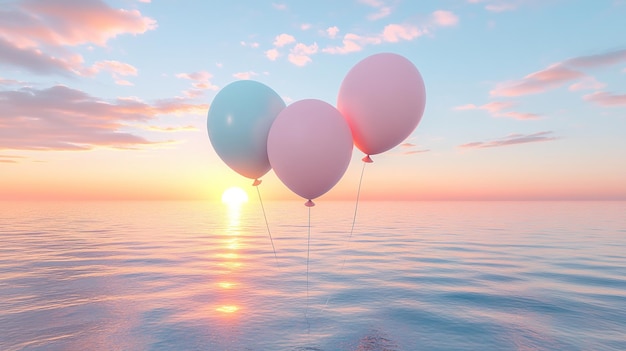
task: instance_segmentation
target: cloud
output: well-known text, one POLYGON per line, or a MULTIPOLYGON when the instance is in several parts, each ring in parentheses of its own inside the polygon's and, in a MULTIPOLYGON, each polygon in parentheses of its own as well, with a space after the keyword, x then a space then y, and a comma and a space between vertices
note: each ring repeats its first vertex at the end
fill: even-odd
POLYGON ((458 17, 453 13, 449 11, 437 10, 432 13, 431 17, 434 24, 444 27, 457 25, 459 21, 458 17))
POLYGON ((583 78, 580 81, 573 84, 569 86, 568 90, 572 91, 587 90, 595 90, 602 89, 606 87, 606 84, 597 81, 594 77, 588 76, 583 78))
POLYGON ((329 37, 334 39, 337 35, 339 31, 339 29, 337 26, 333 26, 326 29, 326 33, 327 33, 329 37))
POLYGON ((399 145, 402 148, 408 148, 415 147, 416 145, 411 143, 405 142, 407 143, 403 143, 399 145))
MULTIPOLYGON (((491 96, 519 96, 544 92, 561 87, 567 83, 579 79, 586 80, 587 84, 592 78, 579 70, 585 68, 594 68, 613 65, 626 61, 626 49, 594 55, 582 56, 568 59, 564 61, 555 63, 542 70, 527 75, 521 79, 497 84, 495 88, 489 92, 491 96)), ((579 85, 575 85, 572 91, 583 87, 585 83, 579 85)))
POLYGON ((623 62, 626 62, 626 49, 619 50, 595 55, 582 56, 570 59, 565 61, 564 63, 571 66, 581 68, 592 68, 612 65, 623 62))
POLYGON ((240 72, 233 74, 233 78, 234 77, 238 79, 245 80, 251 79, 251 77, 259 75, 258 74, 258 73, 251 71, 247 71, 249 72, 240 72))
POLYGON ((156 21, 143 15, 137 10, 114 9, 101 0, 86 0, 76 1, 54 0, 29 0, 4 5, 4 16, 14 20, 4 22, 0 29, 0 36, 10 41, 18 47, 39 47, 43 45, 56 46, 74 46, 89 43, 104 46, 108 40, 123 34, 141 34, 156 28, 156 21))
POLYGON ((174 75, 178 78, 190 80, 192 81, 192 88, 187 90, 182 93, 189 98, 194 98, 202 95, 205 90, 217 91, 219 87, 210 82, 213 77, 211 73, 204 71, 197 71, 199 72, 185 73, 181 73, 174 75))
POLYGON ((548 68, 532 73, 517 81, 506 82, 498 84, 494 89, 490 91, 490 96, 504 96, 511 97, 539 93, 554 89, 562 86, 566 83, 572 80, 585 77, 584 73, 568 68, 559 63, 549 66, 548 68))
POLYGON ((411 155, 416 154, 423 153, 431 151, 430 149, 422 149, 420 150, 411 150, 403 152, 404 155, 411 155))
POLYGON ((273 7, 278 10, 283 11, 287 10, 287 6, 286 4, 272 3, 272 7, 273 7))
POLYGON ((308 23, 304 23, 300 25, 300 29, 304 31, 309 30, 312 26, 312 25, 308 23))
POLYGON ((106 101, 77 90, 64 86, 58 85, 46 89, 24 88, 18 90, 0 91, 0 103, 3 107, 3 118, 0 124, 0 149, 25 150, 84 150, 98 147, 129 148, 160 143, 164 141, 153 141, 124 130, 129 122, 147 122, 160 115, 179 114, 204 114, 209 109, 207 104, 193 104, 183 98, 158 100, 149 104, 133 98, 119 98, 113 101, 106 101))
POLYGON ((583 96, 584 100, 595 103, 601 106, 608 107, 622 106, 626 106, 626 94, 613 94, 609 92, 596 92, 583 96))
POLYGON ((512 11, 517 9, 521 6, 532 1, 533 0, 468 0, 468 3, 476 4, 483 3, 487 4, 483 7, 488 11, 493 12, 501 12, 512 11))
POLYGON ((396 43, 402 41, 411 41, 427 33, 431 32, 433 28, 450 26, 458 24, 458 17, 451 12, 438 10, 432 13, 429 20, 421 26, 414 25, 409 23, 399 24, 394 23, 386 25, 380 33, 369 35, 360 35, 353 33, 346 33, 343 37, 341 46, 330 46, 326 47, 321 51, 330 54, 345 54, 363 50, 366 45, 378 45, 384 43, 396 43))
POLYGON ((559 139, 554 136, 552 131, 544 131, 531 134, 512 134, 505 137, 490 141, 482 141, 472 142, 460 145, 458 146, 461 148, 488 148, 506 146, 512 145, 529 143, 551 141, 559 139))
POLYGON ((104 46, 108 40, 123 34, 140 34, 156 28, 156 21, 143 15, 137 10, 114 9, 100 0, 69 1, 57 0, 31 0, 3 4, 0 16, 3 20, 0 29, 0 63, 26 70, 32 73, 45 75, 49 74, 91 76, 94 69, 85 66, 82 55, 70 53, 67 47, 89 44, 104 46))
POLYGON ((373 8, 377 11, 368 15, 366 19, 373 21, 386 17, 390 15, 392 11, 391 7, 386 5, 385 2, 378 0, 359 0, 359 2, 373 8))
POLYGON ((47 54, 38 49, 32 48, 21 48, 14 45, 0 36, 0 64, 10 65, 28 70, 32 73, 44 75, 51 74, 56 74, 68 76, 76 74, 80 75, 86 70, 83 66, 83 58, 79 55, 67 55, 63 58, 55 57, 47 54))
POLYGON ((502 117, 515 119, 522 120, 532 120, 539 119, 541 116, 537 114, 530 113, 526 113, 511 111, 503 111, 511 108, 511 107, 515 106, 515 102, 505 101, 493 101, 479 106, 472 104, 468 104, 460 106, 454 107, 453 109, 458 111, 473 110, 485 110, 494 117, 502 117))
POLYGON ((296 42, 295 38, 291 35, 284 33, 283 33, 275 37, 273 44, 276 47, 282 47, 288 44, 296 42))
POLYGON ((196 131, 199 129, 196 127, 191 125, 183 126, 173 126, 165 127, 157 126, 149 125, 151 126, 142 127, 143 129, 151 131, 160 132, 179 132, 192 131, 196 131))
POLYGON ((24 159, 25 158, 24 156, 6 155, 0 155, 0 163, 18 163, 19 158, 20 159, 24 159))
POLYGON ((416 27, 412 25, 389 24, 385 27, 381 36, 384 41, 394 43, 403 40, 409 41, 421 35, 421 31, 416 27))
POLYGON ((265 52, 266 57, 270 60, 273 61, 275 61, 280 55, 279 51, 277 49, 273 48, 266 51, 265 52))
POLYGON ((290 50, 290 54, 288 56, 288 60, 292 63, 298 66, 303 66, 311 62, 312 60, 310 56, 318 52, 318 46, 316 42, 308 46, 302 43, 298 43, 290 50))
POLYGON ((261 45, 257 42, 250 42, 240 41, 240 44, 245 47, 248 47, 257 48, 261 45))

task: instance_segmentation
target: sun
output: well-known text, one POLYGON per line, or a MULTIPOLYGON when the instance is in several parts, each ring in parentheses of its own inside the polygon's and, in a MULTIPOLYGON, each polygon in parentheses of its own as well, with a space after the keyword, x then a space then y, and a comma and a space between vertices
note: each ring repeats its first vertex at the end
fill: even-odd
POLYGON ((221 198, 222 202, 230 206, 238 206, 248 201, 248 196, 246 192, 242 189, 238 187, 230 187, 224 191, 221 198))

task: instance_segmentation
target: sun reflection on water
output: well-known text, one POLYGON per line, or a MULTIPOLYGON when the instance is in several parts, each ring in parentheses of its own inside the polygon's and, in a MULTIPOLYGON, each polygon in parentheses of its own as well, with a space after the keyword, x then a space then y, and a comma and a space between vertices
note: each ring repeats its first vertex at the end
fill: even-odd
POLYGON ((221 288, 220 299, 222 302, 215 307, 215 311, 225 314, 234 314, 240 310, 240 306, 234 301, 237 297, 237 293, 236 289, 240 284, 236 282, 236 270, 242 266, 240 260, 240 255, 238 251, 242 245, 241 241, 239 237, 241 228, 241 213, 243 202, 226 202, 227 210, 227 225, 220 245, 221 249, 215 256, 218 261, 218 265, 227 269, 223 272, 224 278, 216 284, 221 288))

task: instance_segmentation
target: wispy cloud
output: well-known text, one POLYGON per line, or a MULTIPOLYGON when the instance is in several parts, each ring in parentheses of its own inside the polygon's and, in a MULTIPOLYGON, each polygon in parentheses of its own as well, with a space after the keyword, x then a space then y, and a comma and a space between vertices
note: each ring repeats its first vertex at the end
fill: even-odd
POLYGON ((272 3, 272 7, 278 10, 283 11, 287 10, 288 8, 286 4, 282 3, 272 3))
POLYGON ((459 23, 459 18, 453 13, 449 11, 437 10, 432 13, 431 17, 434 24, 442 27, 455 26, 459 23))
POLYGON ((416 149, 418 146, 415 144, 408 142, 406 142, 399 145, 400 149, 404 150, 401 153, 404 155, 410 155, 428 152, 431 150, 429 149, 416 149))
POLYGON ((368 15, 366 19, 373 21, 384 18, 388 16, 392 13, 392 8, 383 1, 381 0, 359 0, 359 3, 366 5, 375 9, 375 12, 368 15))
POLYGON ((1 155, 0 153, 0 163, 18 163, 19 161, 20 160, 25 158, 24 156, 8 155, 1 155))
POLYGON ((245 80, 251 79, 253 76, 257 76, 259 74, 253 71, 248 71, 246 72, 240 72, 233 74, 233 78, 234 77, 238 79, 245 80))
POLYGON ((190 125, 182 126, 170 126, 166 127, 150 125, 151 126, 142 127, 142 129, 158 132, 177 132, 194 131, 198 131, 198 128, 194 126, 190 125))
POLYGON ((257 48, 261 45, 257 42, 252 42, 240 41, 241 46, 255 48, 257 48))
POLYGON ((76 2, 71 2, 60 0, 32 0, 28 1, 11 2, 4 4, 0 16, 11 20, 4 21, 0 29, 0 64, 21 68, 36 74, 89 75, 90 67, 85 67, 83 56, 71 52, 66 48, 86 44, 92 44, 103 46, 111 39, 124 34, 140 34, 156 28, 156 21, 143 15, 137 10, 114 9, 100 0, 87 0, 76 2))
POLYGON ((597 90, 602 89, 606 87, 606 84, 598 81, 593 77, 589 76, 583 78, 579 81, 571 85, 567 88, 571 91, 590 90, 597 90))
MULTIPOLYGON (((491 96, 519 96, 540 93, 555 89, 563 86, 567 83, 577 80, 583 80, 588 83, 592 78, 588 75, 582 72, 581 69, 586 69, 614 65, 622 62, 626 62, 626 49, 594 55, 580 56, 555 63, 542 70, 531 73, 521 79, 497 84, 495 88, 489 92, 491 96)), ((582 84, 578 86, 574 86, 573 90, 585 86, 590 86, 582 84)))
POLYGON ((514 102, 506 101, 494 101, 478 106, 474 104, 468 104, 460 106, 454 107, 453 109, 458 111, 473 110, 482 110, 486 111, 494 117, 502 117, 515 119, 522 120, 532 120, 539 119, 541 116, 537 114, 529 113, 525 113, 513 111, 504 111, 516 105, 514 102))
POLYGON ((585 77, 585 74, 576 70, 566 67, 563 64, 560 63, 549 66, 548 68, 532 73, 517 81, 505 82, 497 85, 494 89, 490 91, 490 96, 518 96, 539 93, 554 89, 563 86, 564 84, 573 80, 585 77))
POLYGON ((410 41, 429 33, 435 28, 453 26, 458 24, 458 18, 454 13, 447 11, 439 10, 432 13, 424 24, 420 26, 410 23, 398 24, 394 23, 386 25, 380 33, 369 35, 361 35, 353 33, 346 33, 342 39, 342 45, 329 46, 322 49, 322 52, 333 54, 346 54, 363 50, 366 45, 376 45, 384 43, 394 43, 404 41, 410 41))
POLYGON ((192 81, 192 88, 189 89, 183 92, 184 95, 190 98, 201 96, 205 90, 217 91, 219 87, 213 84, 210 80, 214 77, 211 73, 204 71, 197 71, 199 72, 183 73, 176 74, 176 78, 186 79, 192 81))
POLYGON ((524 5, 533 2, 537 2, 533 0, 468 0, 468 3, 478 4, 480 3, 484 4, 484 8, 488 11, 493 12, 502 12, 511 11, 515 10, 524 5))
POLYGON ((58 85, 46 89, 24 88, 17 90, 0 91, 0 101, 3 108, 3 118, 0 124, 0 149, 27 150, 83 150, 97 147, 130 148, 165 142, 148 140, 141 136, 125 130, 129 123, 145 123, 161 115, 192 114, 205 114, 208 108, 207 104, 194 104, 183 98, 157 100, 152 103, 147 103, 134 98, 119 98, 110 102, 90 95, 82 91, 58 85))
POLYGON ((583 96, 584 100, 592 102, 605 107, 626 106, 626 94, 613 94, 609 92, 596 92, 583 96))
POLYGON ((459 145, 460 148, 489 148, 513 145, 530 143, 551 141, 559 139, 554 135, 553 131, 543 131, 539 132, 530 134, 511 134, 505 137, 493 140, 487 141, 477 141, 459 145))

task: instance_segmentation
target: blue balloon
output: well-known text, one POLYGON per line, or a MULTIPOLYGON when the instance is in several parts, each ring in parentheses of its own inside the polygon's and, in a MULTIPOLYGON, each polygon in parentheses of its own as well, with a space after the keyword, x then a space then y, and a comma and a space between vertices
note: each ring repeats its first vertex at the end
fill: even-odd
POLYGON ((209 109, 207 121, 207 128, 210 141, 217 154, 231 169, 248 178, 257 179, 267 173, 271 168, 267 153, 267 140, 270 129, 275 118, 286 106, 284 102, 276 92, 264 84, 249 80, 241 80, 232 83, 221 89, 215 97, 209 109))

